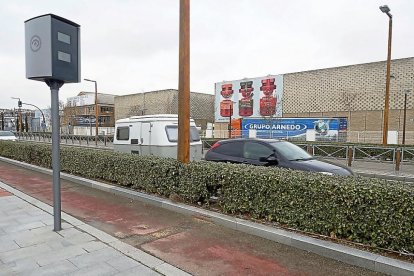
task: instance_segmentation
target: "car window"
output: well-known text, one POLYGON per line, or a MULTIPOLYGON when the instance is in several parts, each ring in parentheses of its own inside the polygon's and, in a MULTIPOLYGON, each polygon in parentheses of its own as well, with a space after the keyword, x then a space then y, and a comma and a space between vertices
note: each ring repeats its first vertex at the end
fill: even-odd
POLYGON ((270 147, 265 145, 258 142, 251 141, 247 141, 244 145, 244 157, 248 159, 260 160, 258 159, 261 157, 266 157, 270 156, 273 152, 273 151, 270 147))
POLYGON ((244 144, 240 141, 235 141, 231 142, 223 143, 221 145, 216 148, 213 149, 213 151, 217 153, 234 157, 242 157, 243 145, 244 144))
POLYGON ((302 160, 311 159, 312 157, 311 155, 301 148, 289 142, 283 141, 282 142, 278 142, 272 143, 272 146, 276 148, 279 153, 287 159, 292 161, 295 160, 302 160))

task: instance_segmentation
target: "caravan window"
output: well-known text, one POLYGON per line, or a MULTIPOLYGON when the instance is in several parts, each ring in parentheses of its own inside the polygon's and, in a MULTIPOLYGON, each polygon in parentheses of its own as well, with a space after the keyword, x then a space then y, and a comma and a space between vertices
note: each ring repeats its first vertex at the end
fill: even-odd
POLYGON ((119 140, 129 140, 129 127, 118 127, 116 133, 116 139, 119 140))
MULTIPOLYGON (((178 140, 178 126, 166 126, 166 131, 168 139, 171 142, 177 142, 178 140)), ((193 126, 190 126, 190 142, 200 141, 200 137, 197 128, 193 126)))

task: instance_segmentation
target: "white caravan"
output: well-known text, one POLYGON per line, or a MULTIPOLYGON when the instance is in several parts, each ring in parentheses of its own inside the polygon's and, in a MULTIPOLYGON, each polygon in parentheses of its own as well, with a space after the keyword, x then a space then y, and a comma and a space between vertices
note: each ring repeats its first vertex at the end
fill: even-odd
MULTIPOLYGON (((157 115, 137 116, 117 120, 115 125, 114 146, 114 151, 119 152, 123 152, 141 155, 151 155, 175 158, 177 157, 178 125, 178 115, 172 114, 161 114, 157 115)), ((197 129, 193 119, 190 119, 190 161, 201 160, 202 156, 202 143, 197 129)))

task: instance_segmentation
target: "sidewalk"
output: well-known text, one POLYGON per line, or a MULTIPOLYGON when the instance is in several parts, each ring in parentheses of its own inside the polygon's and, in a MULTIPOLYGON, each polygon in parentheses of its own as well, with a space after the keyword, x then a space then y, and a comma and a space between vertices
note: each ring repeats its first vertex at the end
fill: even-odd
POLYGON ((51 207, 16 190, 0 182, 0 275, 124 275, 188 275, 188 274, 146 253, 127 244, 66 214, 62 214, 62 230, 58 232, 53 232, 53 217, 49 212, 53 211, 51 207))

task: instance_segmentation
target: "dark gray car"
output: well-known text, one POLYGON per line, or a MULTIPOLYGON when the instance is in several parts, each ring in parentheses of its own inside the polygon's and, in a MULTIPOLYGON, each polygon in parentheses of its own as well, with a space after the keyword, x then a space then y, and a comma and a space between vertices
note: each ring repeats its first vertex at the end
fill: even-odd
POLYGON ((353 172, 348 168, 315 159, 314 157, 299 147, 289 142, 272 139, 259 139, 248 138, 244 139, 229 139, 219 141, 212 146, 205 156, 205 160, 220 162, 226 162, 266 166, 274 166, 298 170, 318 172, 330 175, 339 175, 344 176, 353 175, 353 172))

